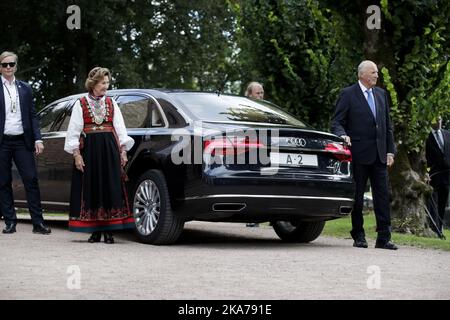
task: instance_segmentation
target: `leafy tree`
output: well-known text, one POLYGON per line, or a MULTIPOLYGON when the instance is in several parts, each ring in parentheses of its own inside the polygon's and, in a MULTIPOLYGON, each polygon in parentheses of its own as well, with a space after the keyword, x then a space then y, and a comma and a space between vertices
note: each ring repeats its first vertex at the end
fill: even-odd
POLYGON ((384 76, 384 82, 391 94, 392 100, 393 119, 396 126, 396 138, 399 151, 396 164, 391 173, 393 197, 394 226, 401 231, 419 234, 429 234, 425 212, 426 199, 431 191, 427 183, 428 176, 425 172, 424 153, 424 143, 431 129, 430 125, 439 115, 446 116, 450 114, 450 63, 448 54, 450 49, 449 30, 450 3, 446 1, 407 1, 389 4, 385 0, 384 7, 389 42, 392 46, 394 55, 387 57, 380 57, 380 61, 385 62, 386 66, 382 71, 384 76))
POLYGON ((118 44, 122 38, 114 26, 122 26, 122 15, 117 14, 125 9, 127 1, 123 0, 83 1, 32 1, 18 0, 4 3, 1 11, 9 13, 2 17, 2 23, 7 31, 0 34, 0 41, 3 50, 8 50, 17 52, 19 56, 19 68, 17 76, 32 83, 35 90, 35 96, 39 108, 52 101, 63 96, 84 91, 84 82, 88 71, 96 65, 114 66, 118 44), (78 4, 81 9, 81 20, 82 24, 80 30, 69 30, 66 25, 66 21, 69 16, 66 11, 69 4, 78 4))
POLYGON ((347 67, 359 59, 362 50, 352 48, 354 38, 361 38, 358 33, 342 29, 341 16, 332 16, 331 11, 321 6, 320 1, 302 0, 244 0, 231 2, 238 17, 238 34, 242 77, 244 84, 251 81, 260 81, 265 85, 266 97, 302 119, 319 128, 324 129, 328 128, 334 102, 341 88, 355 79, 353 68, 347 67))
POLYGON ((111 69, 113 76, 113 87, 169 87, 208 90, 231 90, 230 86, 238 76, 234 38, 234 19, 232 13, 221 0, 198 0, 192 3, 181 0, 105 0, 91 1, 85 0, 63 1, 32 1, 18 0, 4 3, 2 11, 7 13, 2 18, 2 24, 6 30, 0 34, 1 50, 17 51, 20 59, 20 67, 17 76, 32 83, 39 108, 52 101, 63 96, 84 91, 84 83, 87 73, 92 67, 101 65, 111 69), (81 30, 69 30, 66 26, 66 20, 70 17, 66 12, 67 6, 75 4, 81 8, 81 30))
POLYGON ((234 35, 235 21, 233 13, 222 1, 214 0, 200 0, 188 2, 183 0, 175 0, 171 1, 138 1, 128 9, 134 11, 127 24, 132 29, 135 36, 133 43, 134 49, 134 57, 142 72, 138 72, 145 86, 181 88, 203 90, 231 90, 229 86, 238 76, 234 35))

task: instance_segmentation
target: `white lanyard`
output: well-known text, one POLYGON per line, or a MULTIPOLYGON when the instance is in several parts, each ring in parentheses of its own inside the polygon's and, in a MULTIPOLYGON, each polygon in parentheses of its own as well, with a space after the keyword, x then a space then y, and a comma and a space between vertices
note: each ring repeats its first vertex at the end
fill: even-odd
POLYGON ((17 111, 17 101, 19 100, 19 96, 18 89, 16 82, 14 80, 14 83, 16 87, 16 98, 14 102, 11 95, 11 94, 8 88, 4 82, 3 84, 6 89, 11 102, 11 111, 12 113, 16 113, 17 111))

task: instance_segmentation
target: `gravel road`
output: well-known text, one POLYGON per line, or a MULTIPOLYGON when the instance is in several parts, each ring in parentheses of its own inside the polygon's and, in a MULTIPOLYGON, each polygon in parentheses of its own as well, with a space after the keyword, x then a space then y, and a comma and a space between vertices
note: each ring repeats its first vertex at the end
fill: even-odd
POLYGON ((243 224, 190 222, 185 225, 185 232, 177 245, 167 246, 154 246, 137 243, 132 233, 124 232, 116 235, 116 244, 112 245, 101 243, 91 244, 87 242, 88 235, 67 232, 66 222, 51 222, 52 234, 47 236, 32 234, 30 221, 20 221, 17 233, 9 235, 0 234, 0 299, 227 299, 385 299, 450 299, 450 252, 402 246, 396 251, 373 249, 374 243, 369 241, 369 249, 352 248, 352 240, 321 237, 309 244, 287 244, 280 242, 271 227, 249 228, 243 224))

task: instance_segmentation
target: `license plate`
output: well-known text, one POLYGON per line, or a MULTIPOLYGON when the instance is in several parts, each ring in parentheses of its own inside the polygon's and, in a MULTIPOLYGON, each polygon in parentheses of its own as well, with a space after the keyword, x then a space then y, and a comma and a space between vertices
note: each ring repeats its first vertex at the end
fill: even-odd
POLYGON ((274 165, 283 166, 306 167, 318 167, 318 162, 317 155, 306 154, 292 153, 279 153, 271 152, 270 155, 271 164, 274 165))

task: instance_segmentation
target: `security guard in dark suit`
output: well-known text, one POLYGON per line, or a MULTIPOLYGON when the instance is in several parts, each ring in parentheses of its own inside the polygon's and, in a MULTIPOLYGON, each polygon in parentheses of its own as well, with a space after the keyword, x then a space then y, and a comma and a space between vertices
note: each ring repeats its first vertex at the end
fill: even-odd
POLYGON ((0 209, 5 219, 6 226, 2 233, 9 234, 16 232, 17 221, 12 190, 12 161, 14 161, 23 181, 27 197, 27 201, 33 225, 33 233, 48 234, 52 231, 44 223, 42 212, 35 157, 43 152, 44 147, 42 141, 31 88, 28 84, 15 78, 15 73, 17 69, 18 58, 16 54, 7 51, 0 54, 0 70, 1 74, 0 97, 0 209))
POLYGON ((426 141, 426 153, 427 165, 430 169, 430 184, 434 189, 429 206, 432 219, 433 219, 432 228, 439 236, 443 237, 443 224, 445 212, 445 208, 448 200, 450 185, 450 131, 441 128, 442 122, 442 118, 438 117, 437 121, 431 125, 433 129, 430 133, 426 141))

